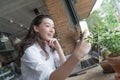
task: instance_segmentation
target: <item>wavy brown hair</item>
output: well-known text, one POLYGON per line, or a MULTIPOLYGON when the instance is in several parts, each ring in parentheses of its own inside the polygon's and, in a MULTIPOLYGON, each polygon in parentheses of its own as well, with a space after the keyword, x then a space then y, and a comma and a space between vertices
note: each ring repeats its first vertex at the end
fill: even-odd
MULTIPOLYGON (((36 42, 38 42, 41 48, 42 48, 46 55, 46 59, 50 58, 49 57, 49 55, 45 49, 45 44, 43 40, 41 39, 40 35, 36 32, 35 32, 33 27, 35 26, 39 27, 39 26, 42 22, 44 18, 46 18, 53 19, 48 15, 38 15, 36 18, 35 16, 35 20, 34 18, 31 24, 27 34, 21 43, 20 47, 19 56, 19 57, 23 57, 21 56, 25 53, 24 52, 26 49, 27 48, 34 44, 36 42)), ((54 49, 51 50, 54 51, 54 49)))

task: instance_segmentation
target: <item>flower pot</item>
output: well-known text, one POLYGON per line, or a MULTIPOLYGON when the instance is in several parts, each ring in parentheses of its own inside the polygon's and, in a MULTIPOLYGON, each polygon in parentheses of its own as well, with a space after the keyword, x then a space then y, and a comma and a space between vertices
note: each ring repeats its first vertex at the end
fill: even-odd
POLYGON ((107 61, 109 60, 104 60, 100 62, 100 66, 102 67, 104 73, 113 73, 114 71, 109 62, 107 61))
POLYGON ((115 76, 116 80, 120 80, 120 56, 116 56, 118 57, 108 57, 107 59, 110 64, 113 68, 115 72, 115 76))

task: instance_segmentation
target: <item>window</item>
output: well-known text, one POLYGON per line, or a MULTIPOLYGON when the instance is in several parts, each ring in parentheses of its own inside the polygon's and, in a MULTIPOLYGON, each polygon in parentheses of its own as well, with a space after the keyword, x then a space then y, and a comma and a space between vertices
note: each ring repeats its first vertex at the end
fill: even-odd
POLYGON ((79 23, 79 20, 75 10, 73 6, 72 0, 65 0, 67 7, 68 10, 73 23, 75 25, 79 23))

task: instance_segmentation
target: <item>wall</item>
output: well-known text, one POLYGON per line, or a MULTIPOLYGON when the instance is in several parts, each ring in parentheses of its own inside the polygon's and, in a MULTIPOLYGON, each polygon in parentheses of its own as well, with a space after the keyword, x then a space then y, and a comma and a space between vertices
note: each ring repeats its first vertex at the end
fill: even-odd
POLYGON ((59 40, 61 44, 65 54, 66 54, 70 53, 73 49, 75 45, 74 36, 73 34, 74 30, 70 25, 66 12, 64 7, 63 0, 45 0, 45 3, 49 13, 53 18, 53 19, 55 22, 55 27, 57 35, 57 37, 61 40, 59 40))

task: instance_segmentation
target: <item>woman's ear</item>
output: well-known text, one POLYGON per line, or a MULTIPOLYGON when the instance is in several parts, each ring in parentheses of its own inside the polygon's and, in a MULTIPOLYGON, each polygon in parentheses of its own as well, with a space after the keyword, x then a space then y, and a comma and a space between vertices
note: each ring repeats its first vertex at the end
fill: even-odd
POLYGON ((39 30, 37 26, 33 26, 35 32, 39 32, 39 30))

